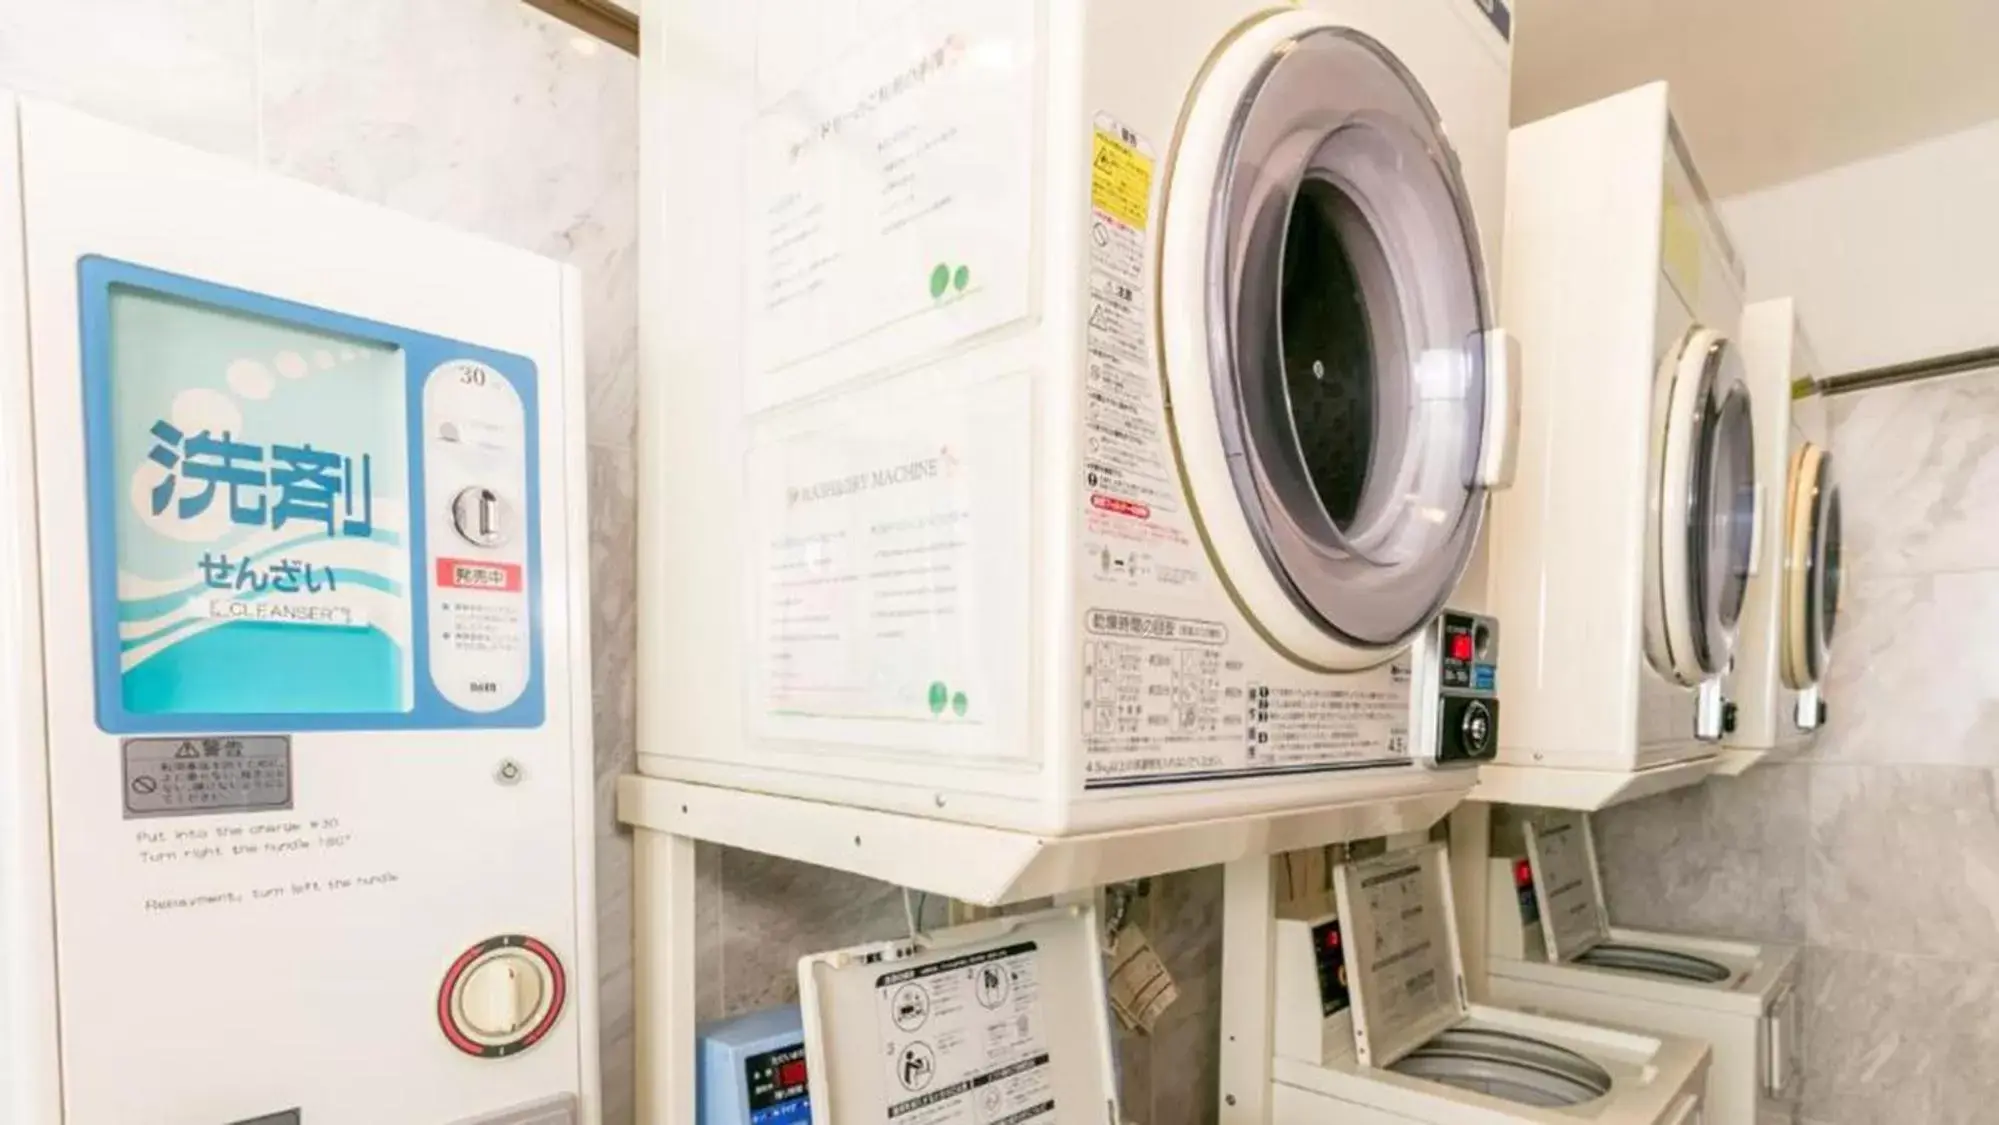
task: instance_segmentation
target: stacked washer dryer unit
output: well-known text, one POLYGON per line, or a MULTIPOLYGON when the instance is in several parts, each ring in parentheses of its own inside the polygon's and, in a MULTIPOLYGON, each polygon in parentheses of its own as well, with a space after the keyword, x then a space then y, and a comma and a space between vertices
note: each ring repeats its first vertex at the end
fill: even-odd
POLYGON ((1746 369, 1755 396, 1759 477, 1772 483, 1773 499, 1765 512, 1758 573, 1747 594, 1737 672, 1739 719, 1727 742, 1724 770, 1739 773, 1769 753, 1793 753, 1815 736, 1829 713, 1822 689, 1837 617, 1841 587, 1841 507, 1822 395, 1817 393, 1814 363, 1790 298, 1758 302, 1745 309, 1740 329, 1746 369))
POLYGON ((1407 1122, 1549 1125, 1577 1122, 1660 1125, 1701 1125, 1710 1050, 1694 1038, 1626 1031, 1523 1010, 1468 1002, 1445 847, 1434 843, 1337 867, 1333 903, 1295 903, 1277 929, 1273 1121, 1280 1125, 1337 1121, 1390 1125, 1407 1122))
POLYGON ((647 104, 649 141, 705 156, 703 176, 670 176, 648 242, 653 301, 670 323, 648 354, 666 357, 642 384, 643 575, 641 770, 663 776, 1040 832, 1073 832, 1297 806, 1420 802, 1422 823, 1355 822, 1360 835, 1424 826, 1472 785, 1470 771, 1437 768, 1487 757, 1494 742, 1494 623, 1475 612, 1486 496, 1509 476, 1514 367, 1491 300, 1507 101, 1503 21, 1475 0, 1272 7, 1252 0, 827 5, 815 0, 663 6, 670 61, 647 104), (671 532, 700 526, 701 550, 671 532))
POLYGON ((1750 1125, 1795 1117, 1798 1074, 1797 950, 1790 946, 1619 928, 1609 923, 1589 817, 1572 811, 1549 811, 1524 819, 1493 849, 1488 897, 1489 993, 1494 1003, 1703 1040, 1715 1048, 1707 1101, 1707 1125, 1750 1125))
POLYGON ((1734 717, 1727 677, 1755 559, 1759 489, 1751 396, 1734 336, 1741 311, 1743 273, 1669 114, 1666 87, 1660 82, 1516 129, 1509 151, 1504 309, 1529 349, 1535 389, 1523 405, 1518 484, 1496 504, 1492 593, 1507 628, 1501 639, 1508 710, 1496 766, 1487 770, 1478 795, 1495 801, 1588 808, 1705 776, 1734 717))

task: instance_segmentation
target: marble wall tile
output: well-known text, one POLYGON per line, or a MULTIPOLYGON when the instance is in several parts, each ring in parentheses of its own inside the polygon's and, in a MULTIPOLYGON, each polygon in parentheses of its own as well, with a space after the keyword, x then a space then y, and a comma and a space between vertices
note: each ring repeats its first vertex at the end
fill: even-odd
POLYGON ((1148 1064, 1151 1076, 1150 1116, 1139 1117, 1128 1109, 1126 1113, 1147 1125, 1198 1125, 1218 1118, 1223 872, 1218 866, 1156 877, 1152 882, 1148 935, 1176 982, 1181 998, 1162 1015, 1151 1036, 1148 1064))
POLYGON ((637 62, 521 2, 403 2, 399 0, 259 0, 258 28, 264 99, 261 119, 264 159, 272 169, 573 263, 584 273, 590 439, 597 444, 628 446, 632 439, 636 385, 637 62))
POLYGON ((1991 735, 1999 723, 1999 678, 1992 675, 1999 658, 1999 570, 1863 578, 1850 584, 1826 683, 1830 720, 1809 754, 1815 759, 1903 764, 1914 763, 1999 767, 1999 740, 1991 735))
MULTIPOLYGON (((725 847, 721 850, 721 1011, 725 1016, 797 1001, 797 961, 801 956, 899 936, 907 932, 902 894, 898 888, 853 874, 725 847)), ((924 915, 930 925, 941 923, 946 903, 933 896, 924 915)))
POLYGON ((1795 763, 1761 766, 1738 778, 1721 779, 1604 810, 1593 817, 1610 916, 1618 925, 1688 931, 1797 943, 1805 938, 1809 768, 1795 763))
POLYGON ((211 151, 253 161, 257 158, 257 92, 253 0, 65 0, 46 4, 16 0, 0 5, 0 88, 55 101, 103 118, 211 151))
POLYGON ((1989 1125, 1999 1104, 1999 1070, 1991 1064, 1999 1055, 1999 967, 1987 961, 1967 962, 1898 956, 1843 949, 1813 949, 1805 965, 1803 996, 1809 1010, 1804 1117, 1834 1125, 1989 1125))
POLYGON ((1811 867, 1807 927, 1811 943, 1880 952, 1986 961, 1999 960, 1999 774, 1991 770, 1935 766, 1828 765, 1811 766, 1811 867))
POLYGON ((1999 372, 1988 371, 1834 397, 1831 401, 1834 452, 1845 508, 1846 560, 1850 573, 1865 576, 1999 566, 1999 538, 1990 530, 1999 520, 1999 381, 1999 372))
POLYGON ((635 711, 633 606, 636 576, 633 454, 629 449, 591 448, 588 459, 593 724, 595 743, 599 996, 606 1125, 628 1122, 631 1118, 633 1030, 632 925, 633 917, 632 840, 615 820, 615 792, 618 776, 631 770, 634 748, 635 711))

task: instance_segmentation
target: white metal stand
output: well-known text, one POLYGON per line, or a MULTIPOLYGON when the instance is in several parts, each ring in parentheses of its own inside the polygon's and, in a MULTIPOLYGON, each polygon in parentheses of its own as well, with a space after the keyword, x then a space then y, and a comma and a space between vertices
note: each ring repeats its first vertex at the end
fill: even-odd
POLYGON ((1042 897, 1074 898, 1105 884, 1211 865, 1225 865, 1220 1121, 1227 1125, 1267 1124, 1271 1025, 1272 855, 1342 841, 1426 830, 1463 799, 1463 788, 1441 787, 1393 799, 1305 808, 1183 824, 1057 838, 664 779, 627 775, 618 784, 618 818, 635 829, 634 900, 638 1119, 641 1125, 694 1125, 696 1021, 695 840, 705 840, 850 872, 988 907, 1042 897))

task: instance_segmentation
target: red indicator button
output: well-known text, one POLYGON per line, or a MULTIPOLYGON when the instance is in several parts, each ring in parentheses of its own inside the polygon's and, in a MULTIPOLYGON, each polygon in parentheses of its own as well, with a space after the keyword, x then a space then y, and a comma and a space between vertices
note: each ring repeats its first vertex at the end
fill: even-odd
POLYGON ((1450 657, 1457 661, 1470 661, 1474 653, 1474 642, 1470 635, 1462 633, 1452 635, 1450 647, 1450 657))
POLYGON ((1530 861, 1526 859, 1516 860, 1515 871, 1516 885, 1520 888, 1527 888, 1532 886, 1533 882, 1532 870, 1530 861))

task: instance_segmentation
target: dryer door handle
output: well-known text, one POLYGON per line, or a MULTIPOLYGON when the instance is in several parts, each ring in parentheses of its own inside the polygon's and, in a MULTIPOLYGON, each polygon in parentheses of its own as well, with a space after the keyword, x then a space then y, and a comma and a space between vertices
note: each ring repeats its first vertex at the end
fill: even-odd
POLYGON ((1485 409, 1474 485, 1489 490, 1504 489, 1513 482, 1519 436, 1521 353, 1519 341, 1504 329, 1496 328, 1482 334, 1481 342, 1485 380, 1485 409))

